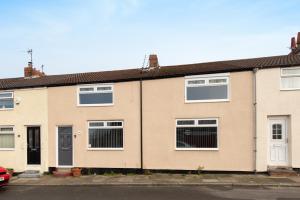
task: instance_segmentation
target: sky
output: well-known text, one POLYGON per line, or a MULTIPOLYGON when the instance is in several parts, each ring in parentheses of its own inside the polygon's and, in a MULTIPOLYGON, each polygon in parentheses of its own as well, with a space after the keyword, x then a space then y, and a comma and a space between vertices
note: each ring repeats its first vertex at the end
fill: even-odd
POLYGON ((300 31, 299 14, 300 0, 168 0, 51 0, 47 1, 31 0, 0 0, 0 78, 19 77, 23 76, 23 69, 29 61, 28 49, 33 49, 33 62, 35 67, 39 69, 44 64, 44 70, 47 75, 133 68, 142 67, 145 57, 151 54, 158 54, 160 66, 246 58, 280 55, 289 54, 290 38, 300 31))

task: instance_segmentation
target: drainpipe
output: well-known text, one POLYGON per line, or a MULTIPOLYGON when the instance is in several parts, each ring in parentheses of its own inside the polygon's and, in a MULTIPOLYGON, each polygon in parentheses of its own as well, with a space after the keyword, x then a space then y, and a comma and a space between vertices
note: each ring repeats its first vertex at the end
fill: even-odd
POLYGON ((140 156, 141 168, 141 172, 143 172, 143 88, 142 77, 139 82, 140 90, 140 152, 141 158, 140 156))
POLYGON ((254 156, 254 171, 256 174, 257 168, 256 169, 257 162, 257 73, 259 69, 260 68, 254 68, 253 71, 253 117, 254 135, 254 150, 253 148, 254 156))

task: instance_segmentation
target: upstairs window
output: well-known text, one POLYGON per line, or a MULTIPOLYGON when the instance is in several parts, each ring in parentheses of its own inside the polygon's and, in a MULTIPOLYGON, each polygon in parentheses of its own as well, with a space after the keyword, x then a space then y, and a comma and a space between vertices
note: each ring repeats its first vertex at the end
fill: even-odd
POLYGON ((284 90, 291 90, 300 89, 300 67, 295 67, 291 68, 285 68, 281 69, 281 88, 284 90))
POLYGON ((113 85, 105 85, 84 86, 82 86, 78 87, 78 105, 81 106, 98 106, 113 105, 113 85))
POLYGON ((0 110, 13 109, 14 107, 14 101, 13 92, 0 92, 0 110))
POLYGON ((229 99, 229 75, 227 74, 217 74, 213 75, 208 75, 193 77, 187 77, 185 81, 185 102, 189 103, 192 102, 205 102, 224 101, 228 101, 229 99))
POLYGON ((176 149, 181 150, 207 150, 205 149, 211 150, 209 149, 214 150, 218 148, 218 120, 214 118, 215 119, 180 119, 176 120, 176 149))
POLYGON ((15 145, 14 136, 14 128, 11 126, 0 126, 0 150, 5 150, 14 149, 15 145))
POLYGON ((123 148, 123 121, 91 121, 90 123, 89 121, 88 140, 89 141, 88 148, 91 149, 104 149, 102 150, 109 149, 114 149, 118 150, 123 148))

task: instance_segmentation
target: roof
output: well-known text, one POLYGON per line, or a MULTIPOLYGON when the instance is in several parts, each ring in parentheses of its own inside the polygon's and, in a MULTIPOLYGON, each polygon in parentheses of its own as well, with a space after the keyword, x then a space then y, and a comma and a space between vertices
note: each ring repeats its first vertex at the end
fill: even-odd
POLYGON ((50 87, 74 85, 81 84, 104 83, 123 82, 127 81, 157 79, 176 77, 180 77, 190 75, 218 73, 244 71, 249 71, 255 68, 268 68, 287 67, 300 65, 300 55, 291 54, 287 55, 277 56, 245 59, 221 61, 213 62, 190 64, 183 65, 163 66, 156 70, 143 71, 139 68, 122 70, 109 71, 95 72, 59 75, 51 75, 35 78, 23 78, 25 77, 16 78, 0 79, 0 90, 4 90, 39 87, 50 87))

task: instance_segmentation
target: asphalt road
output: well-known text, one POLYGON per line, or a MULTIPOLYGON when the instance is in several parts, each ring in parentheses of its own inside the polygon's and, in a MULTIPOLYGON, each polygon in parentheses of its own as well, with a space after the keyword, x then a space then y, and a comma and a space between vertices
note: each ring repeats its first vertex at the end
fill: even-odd
POLYGON ((252 199, 259 200, 293 200, 300 199, 300 188, 247 188, 217 187, 196 187, 178 186, 174 187, 150 186, 8 186, 8 187, 0 189, 0 199, 7 200, 84 200, 149 200, 160 200, 164 199, 181 200, 209 200, 232 199, 237 199, 248 200, 252 199))

